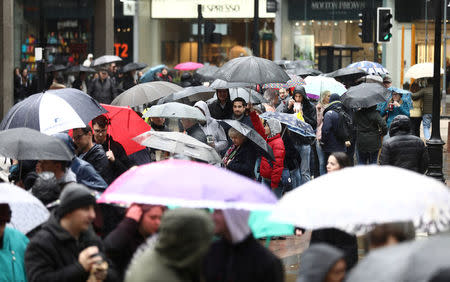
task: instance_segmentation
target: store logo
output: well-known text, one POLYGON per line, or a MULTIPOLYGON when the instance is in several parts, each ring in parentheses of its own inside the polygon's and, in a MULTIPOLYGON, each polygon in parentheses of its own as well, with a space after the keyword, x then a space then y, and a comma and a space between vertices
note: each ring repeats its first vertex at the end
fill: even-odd
POLYGON ((224 13, 239 12, 240 10, 240 5, 202 5, 204 13, 205 12, 209 12, 224 13))

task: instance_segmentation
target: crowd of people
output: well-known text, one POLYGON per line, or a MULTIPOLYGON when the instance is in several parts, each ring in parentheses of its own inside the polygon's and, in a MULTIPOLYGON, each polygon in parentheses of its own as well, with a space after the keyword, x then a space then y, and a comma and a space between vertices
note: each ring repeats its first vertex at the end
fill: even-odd
MULTIPOLYGON (((92 126, 73 128, 71 135, 64 133, 56 134, 76 156, 72 161, 46 160, 13 160, 8 180, 36 196, 51 212, 48 222, 25 235, 5 225, 11 220, 11 210, 8 204, 0 204, 0 254, 6 260, 0 263, 0 280, 17 281, 273 281, 284 281, 282 262, 254 238, 248 224, 249 212, 240 210, 216 210, 210 214, 202 210, 180 208, 172 209, 159 205, 133 204, 127 208, 118 205, 96 204, 95 193, 101 193, 119 176, 136 166, 169 158, 169 153, 148 147, 131 155, 108 132, 109 120, 104 114, 92 120, 92 126)), ((341 101, 341 96, 324 89, 317 101, 309 98, 304 87, 300 85, 290 88, 260 90, 266 102, 258 105, 250 103, 240 96, 232 100, 229 88, 216 89, 217 99, 209 103, 198 101, 193 105, 204 115, 205 121, 181 119, 178 124, 179 130, 215 149, 222 159, 221 167, 262 183, 280 199, 285 193, 323 175, 354 165, 376 164, 396 166, 425 174, 428 158, 426 146, 420 136, 420 121, 423 120, 424 138, 430 139, 432 91, 430 81, 418 80, 410 87, 413 107, 402 98, 403 92, 391 90, 391 98, 382 105, 356 109, 346 108, 341 101), (266 112, 286 113, 309 125, 315 132, 315 137, 299 135, 275 118, 262 119, 260 115, 266 112), (258 133, 272 149, 273 159, 260 150, 249 137, 222 120, 235 120, 258 133)), ((358 261, 357 237, 336 229, 313 230, 311 237, 311 246, 303 253, 298 281, 343 281, 345 275, 358 261)), ((100 103, 109 104, 120 92, 136 85, 139 76, 135 71, 121 74, 114 63, 89 76, 83 72, 69 85, 87 93, 100 103)), ((410 239, 411 235, 397 229, 395 225, 386 225, 372 231, 369 236, 368 247, 374 248, 410 239)), ((16 70, 14 76, 16 101, 22 100, 34 92, 34 82, 28 78, 27 70, 16 70)), ((166 120, 160 117, 152 117, 148 121, 153 131, 169 131, 166 120)), ((48 73, 48 88, 52 89, 65 82, 59 72, 48 73)), ((181 77, 181 86, 193 86, 192 74, 186 72, 181 77)), ((165 68, 154 78, 171 82, 172 77, 165 68)), ((389 76, 384 76, 383 85, 390 89, 392 82, 389 76)), ((296 235, 304 234, 304 230, 296 228, 296 235)))

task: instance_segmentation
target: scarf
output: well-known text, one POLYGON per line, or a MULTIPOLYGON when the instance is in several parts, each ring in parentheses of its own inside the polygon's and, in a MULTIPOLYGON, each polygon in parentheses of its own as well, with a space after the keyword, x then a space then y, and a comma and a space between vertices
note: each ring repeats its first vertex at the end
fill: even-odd
POLYGON ((226 166, 228 162, 229 161, 233 160, 237 152, 240 147, 233 144, 227 151, 224 156, 222 161, 226 166))

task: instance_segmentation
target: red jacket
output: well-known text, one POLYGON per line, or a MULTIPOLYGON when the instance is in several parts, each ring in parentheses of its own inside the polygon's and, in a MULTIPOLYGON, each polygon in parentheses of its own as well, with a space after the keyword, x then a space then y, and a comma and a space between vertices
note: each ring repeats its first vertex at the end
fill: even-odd
POLYGON ((263 157, 261 158, 260 175, 264 178, 271 179, 271 188, 274 189, 278 187, 281 180, 283 168, 284 168, 285 148, 284 143, 279 133, 273 137, 269 138, 266 140, 269 145, 272 149, 274 154, 275 160, 273 163, 273 167, 271 167, 267 159, 263 157))

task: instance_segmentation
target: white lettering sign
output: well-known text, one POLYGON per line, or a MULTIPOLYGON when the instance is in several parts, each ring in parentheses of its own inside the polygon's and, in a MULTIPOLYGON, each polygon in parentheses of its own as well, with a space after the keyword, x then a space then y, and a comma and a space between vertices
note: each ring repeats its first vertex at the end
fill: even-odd
MULTIPOLYGON (((197 5, 202 4, 202 14, 204 18, 253 18, 254 14, 254 0, 152 0, 151 13, 151 18, 197 18, 197 5)), ((276 13, 266 13, 266 0, 259 0, 259 18, 274 18, 276 13)))

